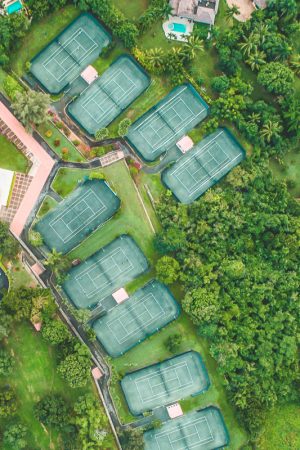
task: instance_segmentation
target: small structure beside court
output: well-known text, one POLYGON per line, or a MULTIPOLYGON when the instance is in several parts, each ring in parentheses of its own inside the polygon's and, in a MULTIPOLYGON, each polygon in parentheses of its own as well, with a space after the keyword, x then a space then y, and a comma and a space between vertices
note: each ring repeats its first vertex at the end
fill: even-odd
POLYGON ((179 403, 174 403, 174 404, 167 406, 167 411, 170 418, 173 419, 179 417, 183 415, 183 412, 181 407, 179 403))
POLYGON ((204 409, 190 413, 166 422, 159 428, 144 432, 144 438, 145 450, 169 450, 179 449, 210 450, 219 449, 228 445, 230 440, 228 432, 222 415, 218 408, 211 406, 204 409))
POLYGON ((193 140, 188 136, 183 136, 176 144, 177 146, 184 155, 187 151, 188 151, 192 149, 194 145, 193 140))
POLYGON ((86 83, 90 85, 91 84, 98 78, 98 73, 96 69, 93 66, 89 65, 90 66, 86 67, 80 75, 86 83))
MULTIPOLYGON (((97 320, 92 325, 97 337, 109 355, 115 357, 120 356, 177 318, 180 312, 180 308, 168 288, 157 280, 153 280, 138 290, 127 300, 114 308, 105 315, 97 320)), ((113 295, 118 304, 115 294, 113 295)))
POLYGON ((121 288, 112 294, 112 295, 117 304, 121 304, 122 303, 130 297, 124 288, 121 288))
POLYGON ((127 374, 121 381, 121 385, 130 411, 133 415, 138 416, 147 411, 151 411, 158 407, 165 406, 173 402, 202 393, 208 389, 210 382, 206 368, 199 353, 194 351, 189 351, 164 361, 127 374))

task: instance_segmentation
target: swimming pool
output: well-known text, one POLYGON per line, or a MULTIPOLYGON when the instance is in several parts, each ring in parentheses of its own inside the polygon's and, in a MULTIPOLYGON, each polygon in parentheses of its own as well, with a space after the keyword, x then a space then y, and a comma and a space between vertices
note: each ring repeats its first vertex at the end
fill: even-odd
POLYGON ((6 8, 8 14, 11 14, 18 11, 22 9, 23 6, 22 3, 18 0, 17 1, 13 3, 6 8))
POLYGON ((186 33, 187 29, 185 24, 173 22, 168 25, 168 28, 172 31, 180 33, 186 33))

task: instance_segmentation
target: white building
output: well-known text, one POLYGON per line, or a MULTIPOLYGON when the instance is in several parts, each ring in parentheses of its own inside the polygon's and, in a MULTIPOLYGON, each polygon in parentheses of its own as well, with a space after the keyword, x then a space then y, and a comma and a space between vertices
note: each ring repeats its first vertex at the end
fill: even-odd
POLYGON ((218 9, 219 4, 219 0, 170 0, 170 4, 172 8, 172 14, 181 18, 186 18, 191 20, 197 22, 213 25, 215 21, 215 19, 218 9))

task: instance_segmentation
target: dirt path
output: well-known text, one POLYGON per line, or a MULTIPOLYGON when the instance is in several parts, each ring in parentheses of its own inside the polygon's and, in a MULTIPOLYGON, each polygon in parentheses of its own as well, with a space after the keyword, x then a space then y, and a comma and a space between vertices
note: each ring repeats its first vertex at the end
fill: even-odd
POLYGON ((240 14, 235 16, 235 18, 239 21, 244 22, 249 19, 252 13, 255 9, 255 8, 251 0, 227 0, 227 3, 230 8, 235 5, 238 6, 239 10, 240 10, 240 14))

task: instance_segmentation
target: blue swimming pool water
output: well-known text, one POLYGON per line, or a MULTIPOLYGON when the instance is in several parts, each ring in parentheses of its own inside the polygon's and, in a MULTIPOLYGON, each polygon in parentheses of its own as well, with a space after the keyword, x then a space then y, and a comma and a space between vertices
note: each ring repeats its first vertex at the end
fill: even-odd
POLYGON ((7 7, 7 13, 10 14, 11 14, 18 11, 22 9, 22 3, 18 0, 17 1, 7 7))
POLYGON ((186 26, 185 24, 177 23, 172 23, 168 25, 168 28, 173 31, 177 32, 186 33, 186 26))

